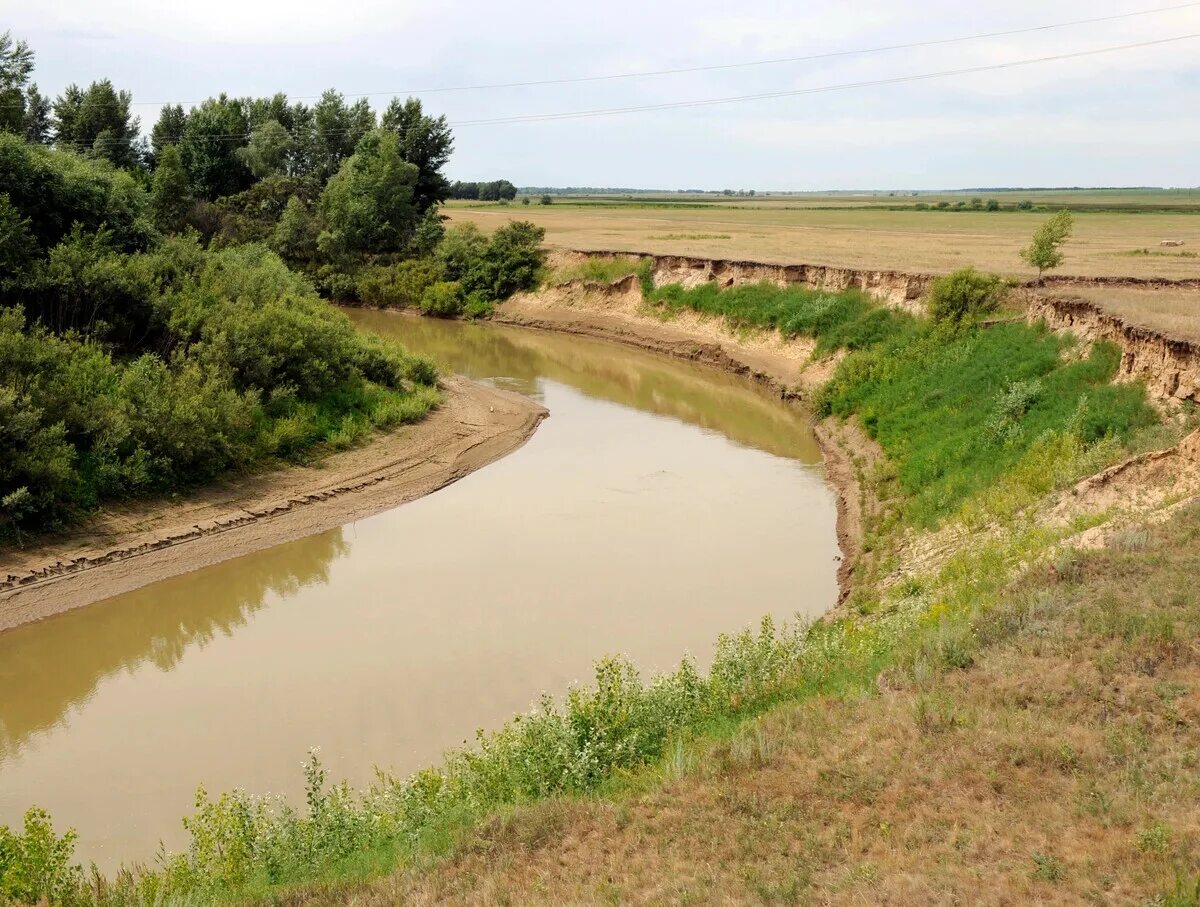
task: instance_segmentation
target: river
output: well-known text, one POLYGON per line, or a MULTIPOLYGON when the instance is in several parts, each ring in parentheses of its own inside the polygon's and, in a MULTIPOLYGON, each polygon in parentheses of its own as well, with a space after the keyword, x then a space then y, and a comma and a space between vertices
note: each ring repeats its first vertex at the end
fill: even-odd
POLYGON ((395 336, 450 370, 537 398, 552 414, 521 450, 428 497, 348 526, 245 556, 0 635, 0 824, 18 825, 26 808, 35 803, 80 833, 78 856, 110 871, 122 862, 151 861, 161 841, 171 850, 187 844, 179 818, 190 812, 196 786, 298 795, 302 791, 300 762, 316 746, 333 776, 369 784, 375 765, 401 775, 436 762, 442 752, 528 708, 543 690, 556 694, 590 678, 590 665, 601 656, 623 652, 647 673, 671 669, 687 651, 706 664, 718 633, 736 631, 764 616, 817 616, 836 599, 835 497, 824 480, 817 443, 803 414, 738 377, 602 342, 498 327, 356 312, 360 327, 395 336))

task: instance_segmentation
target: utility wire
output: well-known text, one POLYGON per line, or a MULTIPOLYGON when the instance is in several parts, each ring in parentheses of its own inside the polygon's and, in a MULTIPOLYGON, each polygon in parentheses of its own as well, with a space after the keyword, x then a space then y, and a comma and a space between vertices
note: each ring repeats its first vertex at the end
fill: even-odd
MULTIPOLYGON (((1020 28, 929 40, 742 62, 586 76, 403 89, 346 94, 345 98, 364 98, 376 96, 416 95, 600 82, 778 65, 947 45, 957 43, 1042 32, 1084 25, 1123 20, 1200 7, 1200 0, 1173 5, 1020 28)), ((133 106, 163 106, 174 104, 193 106, 202 101, 133 101, 133 106)), ((294 100, 317 100, 321 95, 287 95, 294 100)))
POLYGON ((880 79, 824 86, 727 97, 644 105, 466 120, 451 122, 454 127, 549 121, 698 107, 822 93, 944 78, 1092 56, 1139 48, 1168 44, 1200 37, 1200 32, 1172 37, 1088 50, 971 67, 880 79))
MULTIPOLYGON (((447 124, 455 128, 565 120, 720 105, 787 97, 793 97, 954 77, 1088 57, 1191 40, 1200 37, 1200 32, 1158 39, 1053 55, 947 70, 863 81, 744 95, 630 106, 453 121, 447 124)), ((198 136, 205 140, 224 140, 247 141, 247 132, 198 136)), ((321 138, 360 133, 360 129, 313 132, 321 138)))

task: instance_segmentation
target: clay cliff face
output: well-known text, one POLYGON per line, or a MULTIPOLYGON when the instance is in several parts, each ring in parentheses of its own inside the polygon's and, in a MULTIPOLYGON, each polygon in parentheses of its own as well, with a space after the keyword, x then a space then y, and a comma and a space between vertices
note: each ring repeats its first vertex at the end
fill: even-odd
MULTIPOLYGON (((809 264, 777 265, 741 260, 713 259, 676 255, 646 255, 639 257, 652 259, 652 276, 656 286, 675 282, 690 288, 711 281, 725 287, 766 281, 781 286, 801 284, 816 289, 838 291, 853 288, 863 290, 889 305, 916 313, 922 311, 921 301, 933 276, 892 271, 870 271, 809 264)), ((577 257, 612 258, 630 257, 630 253, 598 251, 576 253, 577 257)))
POLYGON ((1118 317, 1104 311, 1096 304, 1085 299, 1049 298, 1027 293, 1027 320, 1031 322, 1044 321, 1051 330, 1069 332, 1089 342, 1105 340, 1115 344, 1123 351, 1118 380, 1145 380, 1149 394, 1159 400, 1188 400, 1200 402, 1200 346, 1189 341, 1172 338, 1152 329, 1129 324, 1118 317))
MULTIPOLYGON (((1167 336, 1155 330, 1130 324, 1086 299, 1044 297, 1028 286, 1019 290, 1030 323, 1044 321, 1052 330, 1072 333, 1089 342, 1104 340, 1114 343, 1123 351, 1118 380, 1144 380, 1153 399, 1200 402, 1200 345, 1167 336)), ((767 281, 779 286, 802 285, 817 289, 836 291, 853 288, 863 290, 887 305, 916 314, 925 313, 925 298, 934 275, 853 269, 808 264, 778 265, 739 260, 711 259, 677 255, 643 255, 652 261, 651 275, 655 286, 679 283, 689 288, 712 281, 724 287, 767 281)), ((1175 282, 1100 278, 1048 278, 1044 286, 1061 289, 1073 287, 1134 286, 1200 289, 1200 279, 1175 282)), ((600 251, 566 253, 576 261, 586 257, 612 258, 631 257, 631 253, 600 251)), ((634 277, 615 282, 610 291, 626 294, 640 292, 634 277)))

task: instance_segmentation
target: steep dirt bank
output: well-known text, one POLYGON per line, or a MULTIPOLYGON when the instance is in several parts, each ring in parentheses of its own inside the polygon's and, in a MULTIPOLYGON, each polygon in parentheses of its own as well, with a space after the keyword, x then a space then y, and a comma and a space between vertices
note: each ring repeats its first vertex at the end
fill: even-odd
MULTIPOLYGON (((683 312, 666 322, 641 313, 642 293, 636 278, 631 277, 609 285, 578 282, 533 293, 520 294, 497 308, 492 320, 505 324, 610 340, 673 357, 701 363, 753 379, 788 400, 801 400, 828 377, 836 357, 812 361, 812 343, 803 339, 785 340, 775 333, 734 334, 718 321, 683 312)), ((851 423, 841 425, 829 420, 816 424, 816 433, 824 452, 827 476, 838 496, 837 534, 843 557, 839 571, 840 599, 848 595, 850 574, 861 546, 864 502, 857 477, 863 464, 879 457, 876 445, 851 423)))
MULTIPOLYGON (((1115 343, 1124 352, 1119 377, 1126 380, 1144 379, 1154 399, 1200 402, 1200 344, 1128 322, 1089 300, 1071 297, 1070 290, 1137 289, 1195 293, 1200 312, 1200 279, 1168 280, 1129 278, 1083 278, 1050 276, 1042 284, 1026 283, 1017 293, 1031 323, 1043 320, 1054 330, 1072 333, 1088 341, 1105 340, 1115 343), (1050 289, 1062 295, 1048 296, 1042 291, 1050 289)), ((781 265, 746 261, 666 255, 642 255, 651 260, 651 276, 656 287, 673 282, 690 287, 713 281, 724 287, 766 281, 782 286, 797 285, 834 291, 859 288, 892 307, 919 314, 924 312, 924 299, 935 275, 892 271, 852 269, 803 264, 781 265)), ((588 257, 627 258, 632 254, 606 250, 557 252, 551 262, 557 267, 571 267, 588 257)), ((587 284, 588 291, 594 294, 626 296, 639 291, 633 277, 609 286, 587 284)), ((556 289, 564 294, 584 288, 582 283, 572 283, 556 289)))
MULTIPOLYGON (((811 288, 838 291, 854 288, 863 290, 895 307, 913 311, 921 310, 921 299, 927 292, 934 275, 883 270, 866 270, 807 264, 773 264, 743 260, 715 259, 677 255, 641 255, 652 260, 652 275, 656 285, 675 283, 690 287, 709 282, 716 282, 723 287, 767 281, 783 286, 802 284, 811 288)), ((568 264, 588 257, 613 258, 629 257, 632 253, 607 250, 577 250, 557 254, 561 262, 568 264)))
POLYGON ((1200 344, 1187 340, 1173 338, 1153 329, 1131 324, 1088 300, 1073 298, 1051 298, 1027 290, 1024 294, 1028 321, 1032 322, 1043 321, 1053 330, 1071 333, 1090 342, 1102 340, 1112 342, 1123 351, 1118 378, 1126 380, 1145 380, 1149 393, 1156 399, 1200 402, 1200 344))
POLYGON ((0 552, 0 631, 104 599, 157 581, 373 515, 437 490, 522 446, 548 412, 532 400, 459 378, 444 380, 445 402, 421 422, 384 435, 360 448, 329 456, 319 467, 298 467, 228 481, 180 502, 154 502, 104 511, 78 531, 22 549, 0 552))

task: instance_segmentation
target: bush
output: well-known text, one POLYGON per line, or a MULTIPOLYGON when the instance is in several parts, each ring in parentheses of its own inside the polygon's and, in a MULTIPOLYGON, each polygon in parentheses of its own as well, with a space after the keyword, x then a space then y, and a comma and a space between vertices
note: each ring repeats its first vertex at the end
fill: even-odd
POLYGON ((437 251, 437 257, 442 266, 445 280, 459 282, 465 295, 478 294, 488 301, 503 300, 517 291, 536 287, 544 256, 541 246, 545 233, 543 229, 525 221, 515 221, 498 228, 489 239, 472 224, 459 225, 448 231, 437 251))
POLYGON ((56 835, 46 813, 38 809, 31 809, 25 814, 23 833, 12 832, 6 826, 0 826, 0 901, 33 904, 45 903, 56 904, 72 903, 76 900, 83 881, 83 873, 79 867, 71 863, 77 834, 70 830, 60 837, 56 835))
POLYGON ((422 297, 420 304, 420 313, 440 317, 455 317, 463 313, 464 307, 464 298, 462 285, 456 281, 440 281, 428 287, 422 297))
POLYGON ((395 346, 358 334, 346 317, 320 300, 309 283, 265 248, 252 246, 205 252, 194 239, 176 237, 149 253, 126 254, 115 251, 107 235, 77 231, 13 286, 13 295, 43 321, 36 325, 19 309, 0 310, 0 537, 30 526, 51 529, 91 510, 100 500, 191 485, 264 456, 295 455, 324 440, 348 442, 374 425, 418 415, 435 401, 422 387, 437 381, 431 366, 395 346))
POLYGON ((931 285, 928 306, 929 313, 935 321, 949 321, 956 322, 995 312, 1004 300, 1010 285, 1005 279, 997 275, 978 272, 973 268, 968 267, 936 280, 931 285))
POLYGON ((357 296, 363 303, 383 308, 418 308, 428 288, 438 282, 442 276, 442 266, 436 259, 428 258, 407 260, 388 266, 376 266, 363 269, 356 277, 357 296))

